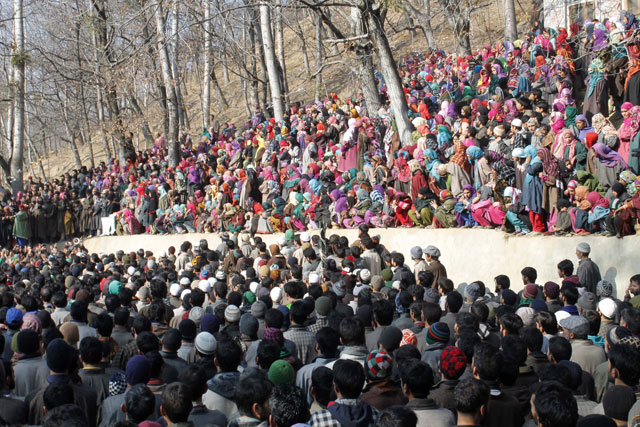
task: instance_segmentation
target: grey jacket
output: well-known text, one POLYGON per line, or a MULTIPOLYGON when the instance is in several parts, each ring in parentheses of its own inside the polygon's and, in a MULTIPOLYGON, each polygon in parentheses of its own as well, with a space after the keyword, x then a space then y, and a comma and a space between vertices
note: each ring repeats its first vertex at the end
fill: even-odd
POLYGON ((30 393, 37 390, 47 383, 47 379, 49 375, 49 369, 45 361, 39 354, 34 357, 21 358, 14 367, 15 384, 14 395, 18 397, 25 397, 30 393))

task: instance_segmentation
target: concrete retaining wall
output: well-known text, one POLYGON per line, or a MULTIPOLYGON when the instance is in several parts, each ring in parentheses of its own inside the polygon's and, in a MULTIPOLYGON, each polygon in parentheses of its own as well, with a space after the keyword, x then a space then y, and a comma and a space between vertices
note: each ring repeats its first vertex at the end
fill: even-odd
MULTIPOLYGON (((430 244, 438 247, 442 253, 441 260, 455 284, 481 280, 493 291, 493 277, 501 273, 510 276, 512 290, 522 289, 520 270, 526 266, 534 267, 538 273, 538 283, 549 281, 559 282, 556 266, 558 262, 566 258, 572 260, 577 267, 575 248, 578 243, 584 241, 590 244, 592 251, 592 259, 599 265, 602 276, 614 283, 614 291, 620 299, 629 283, 630 276, 640 273, 640 236, 630 236, 620 239, 597 236, 581 236, 562 237, 548 236, 516 237, 495 230, 475 229, 386 229, 370 230, 371 235, 380 234, 382 243, 390 250, 395 250, 404 254, 408 264, 411 264, 409 252, 412 246, 424 247, 430 244)), ((148 235, 96 237, 84 240, 85 247, 92 253, 114 253, 120 249, 129 252, 142 248, 157 254, 171 246, 177 247, 185 240, 196 243, 203 238, 207 239, 210 247, 216 247, 220 241, 218 234, 205 234, 192 233, 179 235, 148 235)), ((328 230, 328 235, 335 234, 346 236, 351 243, 357 236, 357 230, 328 230)), ((268 244, 276 242, 282 235, 263 235, 263 240, 268 244)))

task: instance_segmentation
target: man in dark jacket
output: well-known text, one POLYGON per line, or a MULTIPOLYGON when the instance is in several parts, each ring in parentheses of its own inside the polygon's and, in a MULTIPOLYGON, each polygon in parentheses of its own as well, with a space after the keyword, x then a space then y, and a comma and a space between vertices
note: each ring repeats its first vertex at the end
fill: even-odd
POLYGON ((361 365, 357 362, 350 360, 338 360, 333 367, 334 379, 334 388, 337 398, 334 402, 329 404, 328 410, 332 417, 345 427, 362 427, 373 425, 379 416, 379 412, 368 404, 360 401, 359 397, 365 381, 365 375, 361 365))
POLYGON ((178 357, 177 352, 181 345, 182 341, 182 336, 178 330, 173 328, 167 330, 163 336, 162 341, 162 350, 160 353, 164 360, 164 367, 162 373, 162 379, 165 384, 169 384, 177 380, 180 374, 188 365, 186 361, 178 357))
POLYGON ((208 389, 202 399, 205 406, 210 409, 217 409, 223 413, 229 419, 237 410, 236 402, 234 400, 234 395, 240 376, 240 374, 237 369, 241 362, 242 354, 240 346, 234 341, 228 338, 217 342, 216 355, 214 362, 219 372, 207 383, 208 389))
POLYGON ((44 403, 43 396, 49 384, 57 384, 64 383, 71 384, 73 391, 74 401, 83 411, 86 415, 90 427, 96 427, 97 405, 97 396, 95 391, 85 386, 73 384, 68 374, 71 367, 71 363, 75 358, 75 350, 59 337, 49 343, 46 350, 46 361, 50 371, 47 383, 38 390, 31 393, 24 399, 29 408, 29 424, 34 425, 40 425, 44 424, 44 414, 43 409, 44 403))

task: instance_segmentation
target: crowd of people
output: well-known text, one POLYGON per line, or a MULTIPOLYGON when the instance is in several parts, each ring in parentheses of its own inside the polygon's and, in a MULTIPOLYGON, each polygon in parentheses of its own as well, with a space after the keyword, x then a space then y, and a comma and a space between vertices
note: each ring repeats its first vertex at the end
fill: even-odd
POLYGON ((577 266, 567 258, 558 263, 559 281, 538 284, 536 269, 526 266, 517 279, 498 274, 491 285, 476 281, 454 285, 436 247, 411 247, 411 261, 385 247, 363 227, 356 241, 350 242, 345 237, 287 233, 286 241, 267 247, 259 236, 251 238, 248 233, 226 235, 218 247, 211 248, 205 239, 156 254, 142 249, 132 253, 90 254, 79 244, 62 250, 42 246, 0 253, 0 352, 0 425, 60 427, 256 426, 299 427, 525 426, 568 427, 640 425, 640 407, 635 395, 640 377, 640 275, 631 276, 622 301, 616 298, 613 284, 601 278, 599 267, 591 260, 589 244, 581 243, 576 247, 577 266))
POLYGON ((590 21, 557 30, 537 26, 521 40, 489 46, 464 57, 437 51, 404 56, 398 64, 414 129, 411 142, 401 140, 387 97, 383 77, 379 73, 381 108, 372 112, 362 95, 342 100, 336 94, 310 105, 293 104, 280 122, 258 107, 251 118, 240 127, 213 119, 198 139, 182 133, 179 165, 169 168, 164 137, 159 135, 152 149, 136 153, 130 140, 126 163, 111 160, 92 169, 82 168, 46 183, 30 179, 24 192, 4 197, 0 244, 17 239, 21 244, 100 234, 175 233, 249 230, 253 234, 332 227, 352 228, 362 224, 374 227, 496 227, 512 233, 601 233, 620 237, 635 233, 640 205, 640 131, 640 51, 635 43, 638 23, 633 15, 623 10, 619 21, 590 21))

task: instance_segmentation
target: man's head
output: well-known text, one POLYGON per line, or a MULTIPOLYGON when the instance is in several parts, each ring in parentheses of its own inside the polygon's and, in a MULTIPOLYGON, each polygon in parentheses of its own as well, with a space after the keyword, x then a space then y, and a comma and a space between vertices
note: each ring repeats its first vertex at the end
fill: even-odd
POLYGON ((500 373, 504 360, 503 353, 492 345, 487 343, 480 343, 475 346, 472 362, 472 371, 475 378, 487 381, 495 381, 500 373))
POLYGON ((259 420, 266 420, 269 415, 269 400, 272 390, 272 385, 267 376, 266 372, 257 368, 249 368, 244 371, 234 391, 234 400, 237 405, 239 413, 244 416, 255 418, 259 420))
POLYGON ((630 278, 629 290, 630 294, 634 295, 639 295, 640 293, 640 274, 636 274, 630 278))
POLYGON ((588 258, 591 251, 590 245, 585 242, 582 242, 577 245, 576 250, 576 255, 579 260, 583 259, 588 258))
POLYGON ((631 345, 623 344, 616 344, 610 347, 609 354, 609 373, 611 378, 630 387, 635 387, 640 380, 640 350, 631 345))
POLYGON ((348 317, 341 320, 339 325, 340 341, 345 346, 354 346, 363 345, 365 342, 365 330, 361 320, 357 317, 353 316, 354 317, 348 317))
POLYGON ((537 421, 539 426, 548 427, 556 427, 575 426, 578 418, 578 410, 576 401, 570 389, 558 382, 554 381, 549 381, 541 384, 540 388, 531 396, 531 412, 535 421, 537 421))
POLYGON ((459 417, 462 415, 472 420, 474 424, 480 425, 486 412, 487 406, 490 396, 489 386, 485 383, 476 379, 467 379, 458 383, 454 391, 454 399, 455 407, 459 417))
POLYGON ((358 398, 360 395, 365 382, 365 374, 361 364, 352 360, 342 360, 342 359, 335 362, 333 370, 334 378, 334 390, 339 398, 354 399, 358 398))
POLYGON ((305 423, 309 420, 310 416, 309 410, 307 406, 306 395, 299 387, 289 384, 280 384, 273 389, 269 402, 269 406, 271 411, 270 420, 271 427, 289 427, 295 424, 301 423, 305 423))
POLYGON ((155 410, 155 399, 154 395, 148 387, 144 384, 138 384, 128 389, 125 393, 125 399, 122 410, 127 413, 127 418, 137 423, 140 423, 147 419, 155 410))
POLYGON ((172 424, 186 422, 192 409, 192 398, 190 388, 185 384, 178 382, 174 382, 174 383, 167 385, 162 395, 162 402, 160 408, 160 412, 168 424, 172 424))
POLYGON ((404 395, 418 399, 422 399, 427 397, 431 388, 433 385, 433 373, 431 367, 424 362, 414 359, 406 359, 399 366, 402 390, 404 395))

